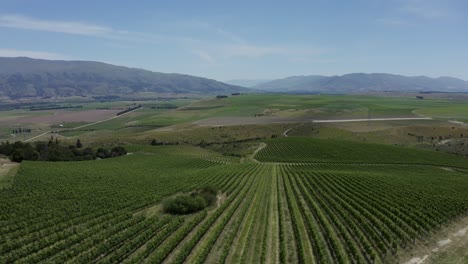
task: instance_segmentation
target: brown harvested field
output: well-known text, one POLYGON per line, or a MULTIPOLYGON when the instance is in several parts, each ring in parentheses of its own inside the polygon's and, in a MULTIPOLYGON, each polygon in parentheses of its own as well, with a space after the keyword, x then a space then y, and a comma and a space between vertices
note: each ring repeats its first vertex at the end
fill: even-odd
MULTIPOLYGON (((11 119, 6 120, 9 124, 13 123, 28 124, 53 124, 69 122, 94 122, 112 117, 116 115, 119 110, 97 110, 75 111, 57 110, 52 112, 48 115, 35 116, 19 117, 13 120, 11 119)), ((0 121, 1 124, 4 121, 0 121)))

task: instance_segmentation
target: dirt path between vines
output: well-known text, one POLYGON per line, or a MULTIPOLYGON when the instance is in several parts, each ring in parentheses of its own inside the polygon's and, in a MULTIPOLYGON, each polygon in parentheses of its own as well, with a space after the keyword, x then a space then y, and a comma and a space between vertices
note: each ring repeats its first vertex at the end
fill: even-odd
POLYGON ((18 169, 20 164, 12 162, 8 159, 0 158, 0 189, 10 187, 13 182, 14 177, 17 171, 13 171, 18 169))
POLYGON ((278 194, 277 190, 278 190, 277 166, 278 165, 274 164, 271 172, 271 177, 273 177, 271 189, 270 202, 271 217, 269 221, 271 221, 268 227, 268 239, 267 244, 266 263, 280 263, 279 254, 280 250, 279 225, 279 221, 278 200, 278 194))
POLYGON ((468 216, 467 216, 443 228, 432 237, 416 246, 412 251, 402 255, 400 263, 411 264, 424 264, 447 263, 465 263, 468 259, 468 216))
POLYGON ((288 129, 283 132, 283 137, 288 137, 289 132, 293 131, 292 130, 301 126, 305 124, 303 123, 300 124, 294 127, 288 129))
POLYGON ((255 159, 256 154, 261 150, 267 146, 267 144, 263 142, 260 142, 259 147, 251 154, 246 157, 246 159, 256 163, 260 163, 259 161, 255 159))

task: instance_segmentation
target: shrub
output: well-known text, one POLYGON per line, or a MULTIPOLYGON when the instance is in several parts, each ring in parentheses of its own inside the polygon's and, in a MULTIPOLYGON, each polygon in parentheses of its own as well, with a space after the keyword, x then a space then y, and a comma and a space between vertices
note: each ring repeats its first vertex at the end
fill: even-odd
POLYGON ((182 195, 177 196, 177 197, 165 200, 163 203, 164 211, 168 213, 175 214, 188 214, 193 213, 199 211, 203 209, 207 206, 207 202, 200 196, 182 195))
POLYGON ((127 152, 125 148, 121 146, 117 146, 117 147, 112 148, 111 153, 111 157, 126 155, 127 153, 127 152))
POLYGON ((210 185, 211 186, 206 186, 198 191, 192 192, 191 194, 179 195, 174 198, 168 198, 162 202, 164 212, 172 214, 187 214, 194 213, 200 211, 209 206, 214 204, 217 199, 216 194, 217 196, 218 191, 215 187, 210 185))

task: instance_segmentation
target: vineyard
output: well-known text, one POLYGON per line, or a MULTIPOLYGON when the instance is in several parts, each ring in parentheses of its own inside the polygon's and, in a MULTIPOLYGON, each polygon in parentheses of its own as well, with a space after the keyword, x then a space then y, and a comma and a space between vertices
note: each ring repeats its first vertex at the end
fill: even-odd
POLYGON ((406 148, 386 145, 354 142, 347 141, 304 138, 300 137, 294 137, 265 141, 268 146, 260 151, 257 156, 257 160, 265 162, 299 162, 314 163, 373 164, 389 164, 438 165, 442 166, 447 165, 457 167, 468 168, 467 159, 463 157, 430 151, 406 148))
POLYGON ((0 263, 272 263, 393 263, 401 253, 411 249, 414 244, 429 237, 443 226, 468 213, 468 179, 466 159, 445 154, 366 144, 298 138, 266 140, 267 147, 259 151, 256 157, 257 162, 242 162, 239 158, 223 156, 215 152, 191 146, 128 146, 130 155, 106 160, 74 162, 22 162, 11 187, 0 191, 0 263), (201 212, 184 216, 175 216, 161 213, 160 203, 163 198, 179 193, 189 192, 207 184, 214 184, 221 190, 217 204, 201 212))

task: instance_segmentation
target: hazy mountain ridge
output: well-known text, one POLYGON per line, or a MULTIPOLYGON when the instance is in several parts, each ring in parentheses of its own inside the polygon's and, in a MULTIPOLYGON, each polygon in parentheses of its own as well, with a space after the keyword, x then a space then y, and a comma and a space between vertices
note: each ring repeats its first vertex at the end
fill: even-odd
POLYGON ((227 84, 210 79, 182 74, 153 72, 146 70, 113 65, 99 62, 87 61, 57 61, 34 59, 21 57, 17 58, 0 58, 0 95, 13 98, 26 97, 71 96, 117 95, 144 92, 177 93, 218 93, 247 92, 246 88, 227 84))
POLYGON ((248 88, 253 87, 260 84, 272 81, 272 79, 233 79, 235 80, 231 80, 225 81, 225 83, 238 86, 246 87, 248 88))
POLYGON ((423 91, 463 92, 468 92, 468 82, 463 80, 451 77, 446 77, 432 78, 424 76, 418 76, 410 77, 399 75, 380 73, 373 73, 369 74, 363 73, 353 73, 340 76, 321 76, 317 75, 305 76, 296 76, 279 79, 257 85, 251 88, 274 92, 299 92, 332 93, 350 93, 374 91, 416 92, 423 91))

